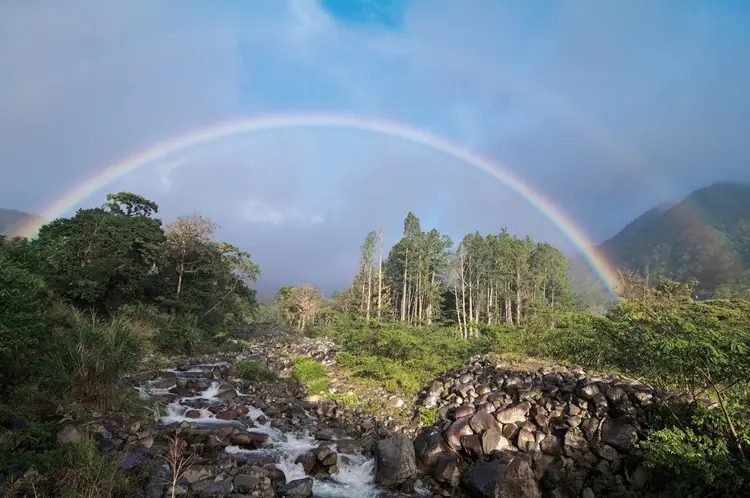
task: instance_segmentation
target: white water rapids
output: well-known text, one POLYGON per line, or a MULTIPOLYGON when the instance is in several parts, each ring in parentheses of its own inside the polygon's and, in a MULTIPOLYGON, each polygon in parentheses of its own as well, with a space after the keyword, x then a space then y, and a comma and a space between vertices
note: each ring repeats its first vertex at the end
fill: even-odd
MULTIPOLYGON (((297 457, 318 447, 322 442, 311 437, 287 432, 271 427, 269 418, 259 409, 251 407, 246 417, 253 421, 253 427, 249 428, 239 421, 228 421, 216 419, 214 414, 207 409, 188 406, 182 402, 200 400, 205 403, 225 403, 217 397, 220 391, 220 382, 213 382, 210 386, 198 395, 180 398, 169 404, 161 420, 165 424, 188 422, 196 424, 202 427, 236 425, 238 429, 256 433, 260 432, 268 435, 268 440, 261 450, 246 450, 236 446, 229 445, 224 449, 228 454, 252 456, 272 455, 277 466, 285 475, 287 482, 307 477, 301 464, 294 464, 297 457), (197 410, 200 414, 199 418, 188 418, 186 414, 188 410, 197 410), (259 417, 266 422, 262 423, 258 422, 259 417)), ((314 479, 313 496, 323 498, 374 498, 380 495, 381 491, 374 482, 374 460, 361 454, 339 454, 337 463, 338 471, 324 480, 314 479)), ((151 384, 167 380, 160 378, 151 381, 146 386, 139 388, 142 397, 147 398, 153 395, 166 395, 173 386, 166 388, 155 388, 151 384)), ((182 377, 186 372, 191 379, 199 378, 194 374, 201 372, 204 367, 210 367, 215 365, 197 365, 186 371, 171 370, 172 373, 182 377)), ((335 452, 335 440, 326 442, 335 452)), ((237 391, 238 397, 244 396, 237 391)))

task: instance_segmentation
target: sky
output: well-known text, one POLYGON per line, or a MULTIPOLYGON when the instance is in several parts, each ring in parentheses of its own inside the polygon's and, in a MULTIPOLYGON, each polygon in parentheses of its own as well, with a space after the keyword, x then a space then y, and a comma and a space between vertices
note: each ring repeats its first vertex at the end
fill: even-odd
MULTIPOLYGON (((750 181, 750 3, 740 0, 717 2, 654 1, 504 2, 496 0, 158 0, 68 0, 7 0, 0 3, 0 207, 36 212, 115 162, 174 137, 230 120, 276 113, 340 113, 407 124, 450 140, 496 161, 554 203, 599 243, 637 216, 656 204, 680 199, 696 189, 717 181, 750 181)), ((245 134, 183 151, 138 169, 79 202, 79 207, 99 205, 108 191, 132 190, 159 203, 162 220, 199 211, 221 225, 218 236, 250 252, 263 272, 257 286, 262 297, 285 285, 311 280, 327 293, 345 288, 357 269, 359 247, 368 231, 384 226, 386 247, 399 240, 405 215, 413 210, 425 229, 436 227, 458 240, 468 232, 497 233, 503 228, 576 251, 561 231, 521 195, 482 172, 444 154, 395 137, 345 129, 301 128, 245 134)))

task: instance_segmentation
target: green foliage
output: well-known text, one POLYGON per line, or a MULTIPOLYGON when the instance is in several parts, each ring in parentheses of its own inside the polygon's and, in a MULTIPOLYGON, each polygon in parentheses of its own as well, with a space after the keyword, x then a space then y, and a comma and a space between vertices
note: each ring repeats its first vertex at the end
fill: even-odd
POLYGON ((94 440, 84 438, 73 444, 65 445, 60 452, 59 467, 55 469, 49 469, 48 473, 56 477, 57 491, 62 497, 93 498, 104 496, 115 496, 128 489, 126 477, 119 469, 119 462, 100 453, 94 440))
MULTIPOLYGON (((677 498, 710 496, 731 497, 740 496, 750 478, 750 462, 739 458, 729 445, 722 413, 717 409, 708 410, 699 404, 692 408, 683 423, 683 427, 676 426, 673 418, 663 415, 651 418, 653 429, 645 442, 641 444, 645 465, 652 474, 648 496, 671 497, 677 498)), ((743 420, 737 428, 745 445, 750 444, 750 421, 743 420)), ((742 420, 735 411, 741 408, 730 402, 730 409, 737 420, 742 420)))
POLYGON ((46 297, 44 285, 41 279, 16 264, 0 251, 0 388, 11 382, 16 382, 29 374, 29 364, 38 360, 35 351, 44 339, 45 324, 41 307, 46 297))
POLYGON ((741 184, 719 183, 698 190, 676 205, 665 208, 655 208, 644 214, 603 244, 602 248, 616 266, 629 268, 642 273, 649 273, 683 281, 694 278, 699 282, 698 295, 705 297, 718 297, 715 292, 724 285, 721 297, 740 297, 749 286, 745 271, 750 267, 750 245, 747 240, 750 233, 750 187, 741 184))
POLYGON ((425 426, 430 426, 436 423, 438 419, 439 408, 434 408, 430 409, 420 405, 419 410, 419 415, 420 423, 425 426))
POLYGON ((232 375, 247 381, 271 381, 276 379, 276 375, 258 360, 252 359, 246 359, 233 364, 231 372, 232 375))
POLYGON ((292 374, 299 382, 306 382, 316 380, 325 377, 326 373, 325 366, 308 356, 298 356, 293 359, 292 374))
POLYGON ((103 393, 105 389, 140 361, 143 349, 143 341, 135 327, 122 317, 117 317, 107 320, 102 320, 92 315, 70 309, 67 315, 61 317, 56 326, 56 353, 49 363, 50 381, 73 391, 84 398, 95 399, 103 393))

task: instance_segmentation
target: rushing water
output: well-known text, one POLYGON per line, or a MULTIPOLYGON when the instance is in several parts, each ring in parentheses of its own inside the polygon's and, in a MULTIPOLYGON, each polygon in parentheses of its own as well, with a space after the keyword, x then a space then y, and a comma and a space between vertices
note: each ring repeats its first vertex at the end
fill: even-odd
MULTIPOLYGON (((287 482, 306 477, 302 465, 294 463, 297 457, 318 447, 322 442, 311 437, 284 431, 270 426, 270 422, 261 409, 251 407, 246 417, 253 421, 253 427, 249 428, 240 421, 228 421, 216 419, 214 414, 206 409, 189 406, 183 402, 187 402, 200 400, 204 403, 225 403, 217 396, 220 392, 220 382, 212 382, 210 386, 198 395, 179 398, 168 405, 166 411, 161 420, 163 424, 189 422, 204 426, 219 425, 223 426, 234 425, 238 428, 250 432, 261 432, 268 435, 268 440, 262 449, 248 450, 232 445, 226 447, 225 451, 236 456, 273 456, 277 466, 285 475, 287 482), (201 415, 197 418, 188 418, 186 414, 188 410, 197 410, 201 415), (259 419, 266 421, 260 424, 259 419)), ((361 454, 339 454, 337 463, 338 471, 324 480, 314 479, 313 496, 323 498, 375 498, 381 493, 374 481, 374 460, 361 454)), ((139 389, 142 397, 147 398, 153 395, 166 395, 173 386, 165 388, 156 388, 150 385, 167 380, 162 378, 154 380, 139 389)), ((205 368, 219 366, 219 364, 195 365, 186 371, 169 370, 179 377, 201 378, 205 368)), ((335 451, 335 441, 325 442, 335 451)))

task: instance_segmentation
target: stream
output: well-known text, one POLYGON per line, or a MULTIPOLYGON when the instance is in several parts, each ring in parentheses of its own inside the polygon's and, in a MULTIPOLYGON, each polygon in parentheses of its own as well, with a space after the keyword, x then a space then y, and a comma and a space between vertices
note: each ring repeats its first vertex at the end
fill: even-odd
MULTIPOLYGON (((335 437, 328 441, 320 441, 313 437, 271 426, 272 417, 267 415, 261 410, 250 405, 251 399, 226 381, 222 381, 215 369, 228 366, 220 363, 194 365, 185 370, 166 370, 164 376, 148 381, 138 389, 142 398, 148 399, 154 396, 174 397, 161 417, 160 425, 163 430, 173 424, 188 423, 200 429, 219 429, 231 427, 235 431, 267 435, 267 441, 258 449, 245 449, 231 444, 223 448, 223 452, 236 460, 258 460, 264 457, 272 457, 277 468, 283 472, 288 482, 307 477, 301 463, 294 463, 298 457, 325 444, 334 452, 337 448, 335 437), (231 398, 238 407, 246 406, 247 413, 230 420, 219 419, 215 413, 229 404, 226 398, 231 398), (194 394, 175 397, 175 387, 190 385, 194 394), (232 388, 236 392, 227 394, 232 388)), ((313 476, 313 496, 323 498, 374 498, 380 496, 383 490, 374 483, 374 459, 358 453, 338 454, 334 472, 324 478, 313 476)), ((416 496, 431 496, 427 490, 417 490, 416 496)), ((315 420, 315 415, 305 411, 308 420, 315 420)))

